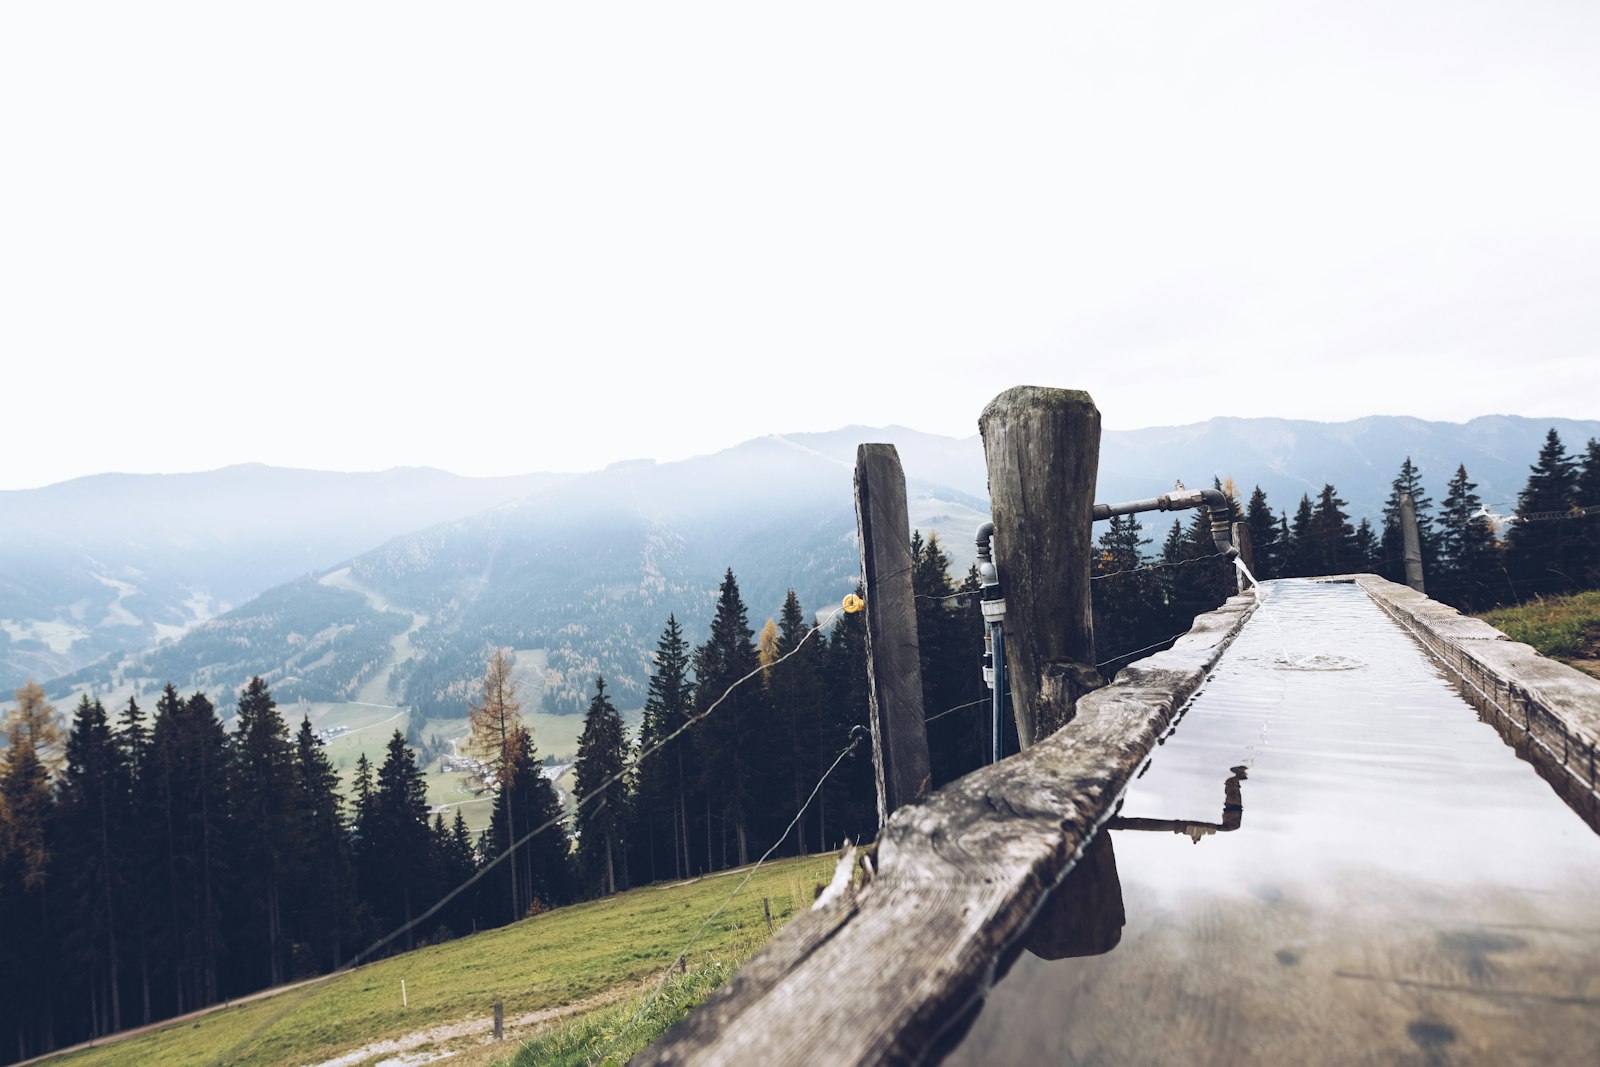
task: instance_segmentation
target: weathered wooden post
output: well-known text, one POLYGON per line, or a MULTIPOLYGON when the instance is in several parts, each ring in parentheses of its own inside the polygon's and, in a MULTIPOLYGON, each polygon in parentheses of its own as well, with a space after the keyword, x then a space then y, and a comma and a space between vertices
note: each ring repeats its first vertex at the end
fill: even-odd
POLYGON ((910 533, 904 473, 893 444, 860 444, 855 472, 855 494, 863 581, 865 585, 866 643, 871 736, 876 770, 879 820, 883 825, 895 809, 929 791, 931 776, 921 688, 919 648, 911 573, 910 533))
MULTIPOLYGON (((1255 562, 1253 550, 1253 539, 1248 524, 1241 521, 1232 524, 1232 541, 1238 550, 1238 558, 1251 575, 1255 575, 1255 562)), ((1236 569, 1237 590, 1240 594, 1246 592, 1248 582, 1244 574, 1236 569)))
POLYGON ((1007 603, 1005 640, 1009 685, 1020 744, 1026 748, 1069 722, 1080 695, 1105 684, 1095 667, 1090 584, 1092 516, 1101 420, 1092 398, 1083 391, 1021 386, 1004 391, 987 406, 978 421, 986 456, 995 532, 995 558, 1007 603))
POLYGON ((494 1006, 493 1019, 493 1037, 496 1042, 503 1040, 503 1030, 504 1012, 503 1001, 497 1001, 494 1006))
POLYGON ((1420 546, 1420 540, 1415 503, 1411 494, 1402 492, 1400 500, 1400 516, 1403 538, 1403 553, 1407 586, 1420 593, 1425 593, 1420 546))

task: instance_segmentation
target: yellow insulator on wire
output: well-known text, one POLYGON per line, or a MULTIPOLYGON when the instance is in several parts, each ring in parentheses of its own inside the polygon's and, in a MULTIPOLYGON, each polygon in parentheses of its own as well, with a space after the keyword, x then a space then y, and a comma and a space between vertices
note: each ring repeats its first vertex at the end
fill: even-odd
POLYGON ((842 603, 844 611, 851 614, 860 612, 864 607, 864 600, 859 596, 853 593, 845 596, 842 603))

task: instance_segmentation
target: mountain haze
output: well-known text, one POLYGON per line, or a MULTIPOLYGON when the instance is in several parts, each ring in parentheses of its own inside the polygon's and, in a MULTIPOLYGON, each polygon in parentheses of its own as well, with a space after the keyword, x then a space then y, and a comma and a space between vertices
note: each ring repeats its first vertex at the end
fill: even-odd
MULTIPOLYGON (((972 559, 971 532, 986 514, 983 454, 979 438, 954 439, 901 428, 850 427, 832 432, 776 435, 677 463, 633 462, 559 479, 549 476, 512 501, 400 535, 298 570, 299 576, 151 651, 118 655, 59 679, 49 688, 59 700, 76 691, 149 693, 165 681, 227 693, 254 674, 264 674, 281 700, 363 700, 414 706, 426 717, 460 716, 490 645, 508 645, 542 666, 545 710, 574 713, 586 705, 595 674, 604 673, 621 708, 640 706, 654 643, 671 612, 694 641, 702 637, 724 569, 737 573, 754 629, 775 613, 791 586, 809 611, 828 612, 854 587, 857 573, 851 482, 856 445, 869 439, 895 442, 907 470, 913 527, 940 533, 959 577, 972 559)), ((1222 417, 1190 426, 1104 433, 1097 500, 1110 501, 1157 495, 1180 479, 1192 487, 1231 476, 1243 494, 1259 483, 1279 513, 1331 482, 1349 503, 1352 519, 1377 520, 1399 463, 1410 454, 1436 501, 1458 463, 1465 463, 1486 502, 1512 504, 1550 426, 1576 451, 1600 423, 1493 416, 1458 425, 1380 416, 1341 424, 1222 417)), ((1172 516, 1150 516, 1145 534, 1158 541, 1172 516)))

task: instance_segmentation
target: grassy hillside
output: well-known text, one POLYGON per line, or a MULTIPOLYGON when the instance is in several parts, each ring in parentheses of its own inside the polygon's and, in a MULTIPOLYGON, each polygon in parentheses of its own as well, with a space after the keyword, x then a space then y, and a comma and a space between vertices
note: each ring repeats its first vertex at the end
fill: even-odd
POLYGON ((1513 607, 1497 609, 1480 617, 1515 640, 1527 643, 1546 655, 1569 663, 1596 676, 1600 676, 1600 590, 1591 590, 1574 596, 1544 598, 1513 607))
POLYGON ((685 883, 657 885, 546 913, 512 926, 421 949, 324 980, 173 1023, 111 1045, 58 1056, 49 1062, 84 1067, 119 1067, 158 1062, 169 1067, 198 1067, 203 1064, 314 1065, 388 1039, 401 1043, 370 1051, 372 1060, 399 1051, 471 1049, 465 1063, 490 1063, 512 1058, 526 1039, 535 1039, 563 1020, 579 1022, 557 1040, 601 1052, 633 1017, 656 981, 692 940, 685 978, 675 979, 641 1024, 663 1028, 703 997, 768 938, 763 898, 779 924, 810 903, 816 885, 831 877, 833 856, 773 862, 761 868, 721 915, 696 934, 704 921, 726 902, 747 872, 731 871, 685 883), (504 1001, 509 1039, 493 1049, 479 1047, 495 1001, 504 1001), (597 1012, 598 1025, 582 1026, 586 1012, 597 1012), (585 1044, 584 1034, 599 1034, 604 1045, 585 1044), (479 1024, 476 1032, 456 1033, 470 1023, 479 1024), (401 980, 409 1003, 402 1007, 401 980))

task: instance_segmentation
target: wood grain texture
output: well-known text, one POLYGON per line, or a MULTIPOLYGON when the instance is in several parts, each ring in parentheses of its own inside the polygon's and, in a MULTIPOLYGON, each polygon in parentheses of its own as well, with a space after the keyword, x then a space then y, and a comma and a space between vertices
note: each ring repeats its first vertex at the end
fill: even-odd
POLYGON ((788 925, 720 991, 633 1061, 640 1064, 706 1064, 915 1063, 981 999, 1005 954, 1016 952, 1047 892, 1064 878, 1175 716, 1254 609, 1254 597, 1238 597, 1204 617, 1170 649, 1124 669, 1114 684, 1083 697, 1073 723, 1015 756, 980 770, 893 814, 879 840, 880 875, 861 890, 824 910, 808 912, 788 925))
POLYGON ((925 794, 932 783, 923 704, 919 644, 912 577, 908 507, 903 469, 893 444, 868 443, 859 445, 855 473, 855 492, 862 573, 867 593, 865 599, 868 694, 880 826, 899 807, 925 794))
POLYGON ((1008 680, 1021 745, 1026 748, 1069 721, 1077 697, 1102 683, 1092 665, 1095 661, 1089 574, 1093 503, 1100 437, 1100 415, 1090 395, 1080 391, 1024 386, 1005 390, 986 407, 978 422, 985 449, 995 534, 995 557, 1007 605, 1005 628, 1008 680))

